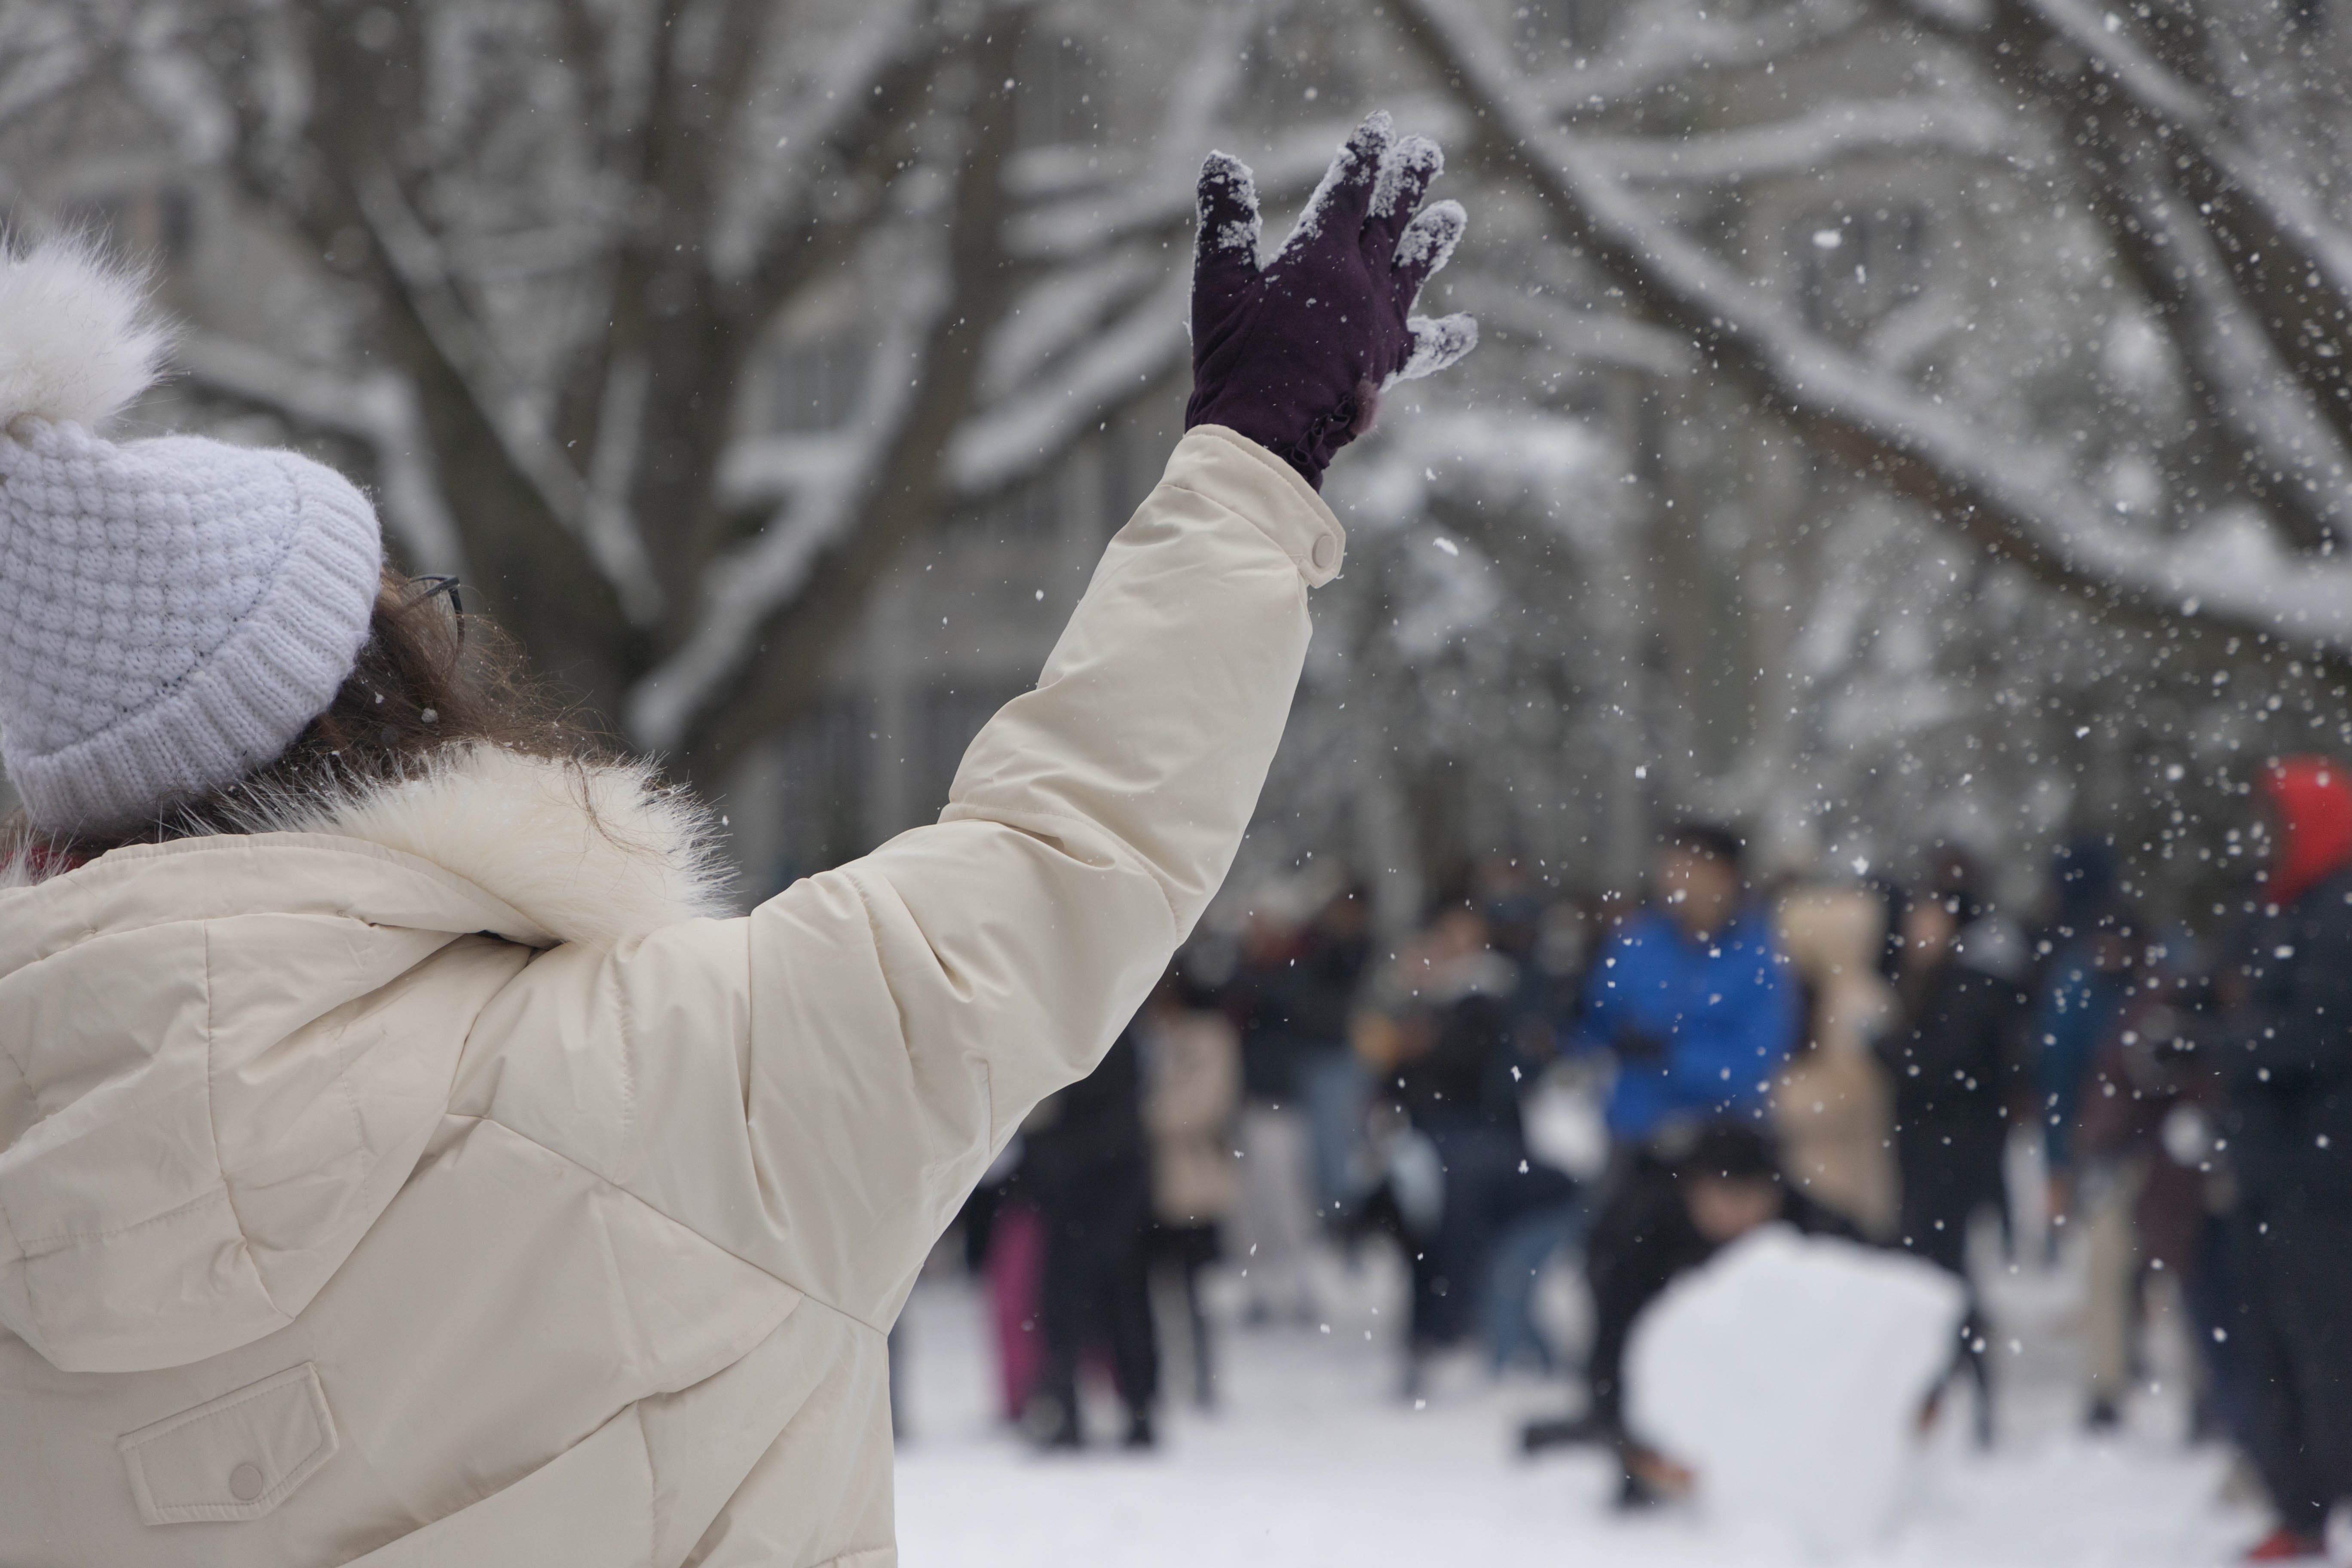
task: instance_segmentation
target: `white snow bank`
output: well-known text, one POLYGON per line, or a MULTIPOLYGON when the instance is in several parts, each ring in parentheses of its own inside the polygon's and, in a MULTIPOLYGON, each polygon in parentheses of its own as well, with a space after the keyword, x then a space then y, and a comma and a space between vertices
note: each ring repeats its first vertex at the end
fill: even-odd
POLYGON ((1807 1237, 1777 1224, 1755 1232, 1672 1287, 1635 1324, 1625 1367, 1629 1425, 1639 1436, 1696 1471, 1700 1506, 1728 1526, 1760 1526, 1814 1551, 1845 1552, 1876 1541, 1894 1525, 1916 1457, 1921 1403, 1950 1363, 1965 1307, 1961 1284, 1930 1264, 1839 1240, 1807 1237))

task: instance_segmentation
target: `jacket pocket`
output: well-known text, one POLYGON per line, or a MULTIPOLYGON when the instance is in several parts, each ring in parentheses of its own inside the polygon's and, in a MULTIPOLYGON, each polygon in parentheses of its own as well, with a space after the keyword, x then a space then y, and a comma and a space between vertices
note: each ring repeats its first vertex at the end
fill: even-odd
POLYGON ((316 1366, 306 1363, 120 1437, 118 1446, 142 1519, 149 1525, 250 1520, 271 1512, 337 1452, 339 1441, 316 1366))

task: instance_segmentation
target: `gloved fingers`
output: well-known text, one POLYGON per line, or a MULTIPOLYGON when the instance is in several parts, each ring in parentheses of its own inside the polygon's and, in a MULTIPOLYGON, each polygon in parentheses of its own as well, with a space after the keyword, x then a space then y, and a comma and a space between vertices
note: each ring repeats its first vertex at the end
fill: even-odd
POLYGON ((1393 280, 1399 305, 1409 310, 1427 279, 1448 263, 1466 227, 1466 214, 1458 202, 1448 200, 1435 203, 1420 212, 1402 230, 1393 254, 1393 280))
POLYGON ((1476 346, 1478 332, 1475 318, 1464 312, 1440 318, 1412 317, 1407 321, 1412 346, 1406 363, 1386 380, 1384 386, 1429 375, 1452 366, 1476 346))
POLYGON ((1381 165, 1393 137, 1393 121, 1386 110, 1376 110, 1368 115, 1339 150, 1282 248, 1281 257, 1288 257, 1328 234, 1352 242, 1362 230, 1381 165))
POLYGON ((1416 134, 1399 138, 1381 161, 1371 193, 1364 234, 1367 256, 1378 263, 1392 257, 1402 234, 1418 208, 1431 182, 1444 170, 1444 154, 1435 142, 1416 134))
POLYGON ((1195 259, 1195 291, 1209 288, 1226 298, 1257 276, 1262 220, 1252 170, 1237 157, 1213 151, 1204 162, 1196 194, 1198 222, 1195 259))

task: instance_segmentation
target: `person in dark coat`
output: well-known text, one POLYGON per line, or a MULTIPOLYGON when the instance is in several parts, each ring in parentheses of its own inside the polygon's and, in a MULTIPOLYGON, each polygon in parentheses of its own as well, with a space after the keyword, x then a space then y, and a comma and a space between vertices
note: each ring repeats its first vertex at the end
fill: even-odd
MULTIPOLYGON (((2014 926, 1977 901, 1967 867, 1948 857, 1931 888, 1908 902, 1902 918, 1905 962, 1897 975, 1904 1025, 1874 1042, 1894 1089, 1895 1138, 1900 1184, 1897 1244, 1968 1282, 1967 1237, 1975 1215, 1990 1209, 2006 1216, 2004 1154, 2021 1070, 2021 1040, 2028 1007, 2024 941, 2014 926)), ((1978 1392, 1976 1436, 1981 1445, 1991 1441, 1990 1381, 1984 1355, 1984 1319, 1971 1288, 1969 1317, 1961 1337, 1961 1352, 1978 1392)))
POLYGON ((1024 1125, 1024 1174, 1046 1233, 1041 1309, 1047 1352, 1046 1365, 1030 1418, 1033 1433, 1044 1446, 1076 1447, 1083 1444, 1076 1384, 1081 1357, 1097 1343, 1109 1350, 1117 1391, 1128 1415, 1127 1446, 1150 1447, 1154 1441, 1152 1413, 1158 1393, 1158 1352, 1149 1294, 1149 1244, 1152 1217, 1150 1153, 1141 1110, 1142 1086, 1137 1042, 1130 1025, 1091 1075, 1044 1102, 1024 1125))
POLYGON ((1350 1165, 1369 1086, 1349 1042, 1351 1016, 1370 955, 1368 899, 1351 887, 1328 899, 1301 931, 1256 942, 1236 972, 1228 1000, 1243 1027, 1245 1089, 1253 1100, 1296 1107, 1307 1118, 1313 1190, 1318 1212, 1327 1218, 1354 1196, 1350 1165))
POLYGON ((1422 1364, 1430 1353, 1463 1340, 1478 1321, 1496 1236, 1515 1220, 1571 1201, 1575 1184, 1565 1173, 1529 1155, 1517 1098, 1535 1063, 1522 1053, 1516 1007, 1520 990, 1519 966, 1492 944, 1493 928, 1478 910, 1457 903, 1441 912, 1420 945, 1412 1002, 1394 1037, 1396 1058, 1389 1066, 1388 1097, 1436 1154, 1442 1194, 1436 1225, 1423 1245, 1410 1247, 1413 1288, 1407 1389, 1417 1390, 1422 1364))
POLYGON ((2022 935, 2002 917, 1983 908, 1964 879, 1911 900, 1903 918, 1906 961, 1898 979, 1905 1024, 1875 1043, 1893 1082, 1901 1195, 1898 1236, 1903 1247, 1957 1274, 1964 1274, 1967 1227, 1978 1213, 2003 1205, 2002 1163, 2021 1067, 2027 963, 2022 935))
POLYGON ((2214 1042, 2231 1105, 2229 1143, 2240 1185, 2235 1255, 2242 1269, 2240 1311, 2256 1395, 2254 1458, 2278 1514, 2278 1531, 2255 1550, 2254 1561, 2323 1557, 2326 1518, 2335 1502, 2352 1497, 2352 777, 2337 760, 2305 755, 2273 763, 2261 784, 2273 844, 2238 960, 2219 979, 2227 1006, 2214 1042))
POLYGON ((1319 1222, 1336 1221, 1356 1194, 1349 1165, 1362 1130, 1367 1079, 1349 1044, 1349 1021, 1370 948, 1362 898, 1349 890, 1327 900, 1311 921, 1295 928, 1262 910, 1253 919, 1242 956, 1225 993, 1225 1005, 1241 1032, 1244 1101, 1234 1130, 1245 1173, 1234 1237, 1249 1261, 1244 1275, 1249 1318, 1314 1321, 1321 1315, 1309 1278, 1308 1257, 1319 1222))
MULTIPOLYGON (((2084 1159, 2115 1172, 2130 1201, 2129 1251, 2119 1258, 2092 1254, 2091 1312, 2121 1300, 2126 1349, 2139 1312, 2139 1299, 2153 1272, 2177 1281, 2207 1379, 2196 1400, 2193 1430, 2246 1436, 2242 1382, 2235 1374, 2242 1357, 2231 1353, 2231 1324, 2212 1308, 2230 1288, 2224 1253, 2211 1233, 2223 1223, 2218 1211, 2231 1188, 2213 1122, 2221 1089, 2212 1068, 2219 1052, 2195 1050, 2192 1041, 2207 1027, 2212 985, 2181 937, 2152 947, 2149 963, 2096 1056, 2077 1142, 2084 1159), (2097 1278, 2103 1262, 2123 1272, 2122 1287, 2097 1278)), ((2105 1369, 2091 1356, 2093 1372, 2118 1388, 2136 1370, 2127 1355, 2119 1366, 2110 1351, 2105 1369)), ((2093 1405, 2092 1426, 2114 1425, 2114 1411, 2093 1405)))

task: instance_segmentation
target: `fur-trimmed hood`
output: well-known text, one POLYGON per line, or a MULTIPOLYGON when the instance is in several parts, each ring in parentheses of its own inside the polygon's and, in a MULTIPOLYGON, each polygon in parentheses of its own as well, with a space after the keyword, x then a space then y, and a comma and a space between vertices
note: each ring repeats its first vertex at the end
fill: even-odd
MULTIPOLYGON (((245 835, 299 834, 353 839, 430 862, 509 907, 520 921, 486 929, 537 947, 570 942, 610 942, 682 920, 732 912, 730 878, 717 851, 714 814, 689 795, 662 783, 652 765, 640 761, 593 765, 476 744, 448 747, 398 782, 347 784, 265 797, 239 826, 245 835)), ((0 867, 0 889, 35 885, 57 874, 20 856, 0 867)))
POLYGON ((452 1080, 486 999, 548 948, 590 954, 728 908, 705 812, 638 765, 587 766, 478 746, 449 749, 404 781, 265 801, 243 831, 131 847, 0 891, 0 1322, 68 1370, 121 1372, 187 1364, 285 1327, 333 1274, 392 1197, 444 1114, 452 1080))

